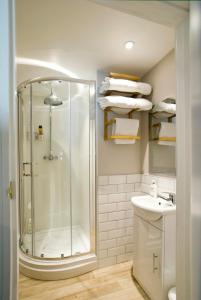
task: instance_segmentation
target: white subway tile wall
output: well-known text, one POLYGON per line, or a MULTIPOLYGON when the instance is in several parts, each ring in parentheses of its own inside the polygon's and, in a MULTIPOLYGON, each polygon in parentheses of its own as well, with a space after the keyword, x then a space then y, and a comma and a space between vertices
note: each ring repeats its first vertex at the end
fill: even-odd
POLYGON ((100 176, 98 178, 97 214, 97 250, 99 267, 103 267, 131 260, 133 256, 133 233, 135 229, 133 226, 133 222, 134 214, 132 205, 130 201, 131 197, 140 192, 150 193, 150 186, 153 179, 156 181, 158 188, 158 192, 176 192, 176 178, 137 174, 130 174, 128 175, 100 176))
POLYGON ((176 193, 176 178, 174 177, 157 176, 149 175, 142 175, 141 186, 141 191, 146 193, 150 193, 150 185, 152 182, 152 180, 155 180, 158 188, 158 193, 163 192, 171 192, 176 193))
POLYGON ((131 196, 135 194, 135 184, 137 184, 138 190, 140 190, 141 178, 141 174, 131 174, 127 175, 103 176, 98 177, 98 199, 97 203, 98 211, 98 227, 97 240, 99 268, 126 261, 132 258, 133 246, 133 208, 130 200, 131 196))

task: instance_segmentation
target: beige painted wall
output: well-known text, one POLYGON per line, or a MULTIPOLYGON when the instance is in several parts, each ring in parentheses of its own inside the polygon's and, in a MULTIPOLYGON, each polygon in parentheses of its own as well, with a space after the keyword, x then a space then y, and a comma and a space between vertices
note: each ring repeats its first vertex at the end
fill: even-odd
MULTIPOLYGON (((175 53, 173 49, 167 56, 166 56, 153 68, 143 77, 143 81, 151 84, 153 88, 153 92, 149 98, 153 103, 157 103, 163 100, 168 97, 176 98, 176 76, 175 53)), ((154 145, 149 142, 148 135, 145 133, 148 132, 148 119, 145 115, 143 118, 143 131, 146 138, 143 142, 142 147, 142 152, 146 154, 142 158, 142 172, 147 173, 152 172, 153 168, 160 170, 159 173, 172 173, 175 166, 175 147, 161 146, 154 144, 154 145)))
MULTIPOLYGON (((98 145, 98 174, 101 175, 127 174, 136 173, 141 173, 141 141, 137 141, 134 145, 117 145, 111 141, 104 141, 103 134, 104 129, 103 127, 104 119, 104 115, 102 110, 98 106, 97 111, 97 123, 98 145)), ((135 113, 134 116, 135 118, 139 118, 141 124, 141 113, 135 113)), ((118 116, 120 118, 123 116, 118 116)))
POLYGON ((143 77, 143 81, 147 82, 151 84, 153 88, 153 91, 150 97, 150 99, 153 103, 157 103, 163 100, 168 97, 172 97, 175 98, 176 96, 176 74, 175 57, 175 53, 173 49, 167 56, 166 56, 143 77))

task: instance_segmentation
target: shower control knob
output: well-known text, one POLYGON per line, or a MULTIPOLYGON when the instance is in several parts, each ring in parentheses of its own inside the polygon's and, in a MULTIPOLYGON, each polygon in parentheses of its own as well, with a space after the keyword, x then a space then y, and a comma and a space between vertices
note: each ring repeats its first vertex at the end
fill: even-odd
POLYGON ((43 156, 43 159, 46 160, 57 160, 60 158, 56 155, 55 155, 49 154, 51 155, 46 156, 48 155, 43 156))
POLYGON ((62 151, 59 155, 58 159, 63 160, 63 153, 62 151))

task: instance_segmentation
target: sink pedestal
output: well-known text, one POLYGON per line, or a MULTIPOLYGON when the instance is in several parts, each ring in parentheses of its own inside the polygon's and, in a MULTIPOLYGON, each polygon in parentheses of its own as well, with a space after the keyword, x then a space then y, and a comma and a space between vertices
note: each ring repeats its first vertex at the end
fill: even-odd
MULTIPOLYGON (((167 300, 168 290, 173 286, 175 286, 176 280, 176 209, 170 213, 161 213, 160 217, 154 217, 154 221, 150 219, 150 215, 146 212, 146 208, 142 209, 134 205, 134 245, 133 268, 133 275, 152 300, 167 300)), ((134 204, 134 198, 132 202, 134 204)))

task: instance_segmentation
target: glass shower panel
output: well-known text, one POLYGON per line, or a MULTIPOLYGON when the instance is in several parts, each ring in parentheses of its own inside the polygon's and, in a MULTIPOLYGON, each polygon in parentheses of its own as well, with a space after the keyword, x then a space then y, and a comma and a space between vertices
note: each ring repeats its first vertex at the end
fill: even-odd
POLYGON ((47 81, 37 82, 32 84, 32 102, 33 146, 33 184, 35 235, 35 243, 34 252, 36 257, 53 258, 63 258, 71 255, 71 213, 70 190, 70 119, 69 83, 61 80, 47 81), (56 102, 51 100, 57 100, 56 102))
POLYGON ((32 200, 31 196, 32 192, 31 165, 31 106, 30 87, 21 90, 21 92, 18 96, 21 104, 18 108, 18 123, 20 136, 19 151, 19 156, 20 166, 19 164, 20 172, 20 234, 21 232, 20 239, 21 248, 26 254, 33 255, 33 249, 32 244, 34 236, 33 235, 33 231, 32 216, 32 200))
POLYGON ((89 114, 89 85, 81 83, 70 83, 71 112, 71 186, 72 219, 72 255, 78 255, 82 253, 86 253, 90 251, 90 194, 89 190, 90 180, 89 172, 90 166, 90 137, 89 114))
POLYGON ((95 237, 94 233, 95 225, 94 213, 95 175, 94 155, 95 151, 93 105, 92 106, 94 88, 94 84, 86 81, 75 81, 57 78, 44 79, 24 83, 18 90, 19 106, 18 104, 19 142, 20 184, 20 243, 22 251, 34 257, 41 257, 45 259, 52 259, 68 257, 95 251, 95 237))

